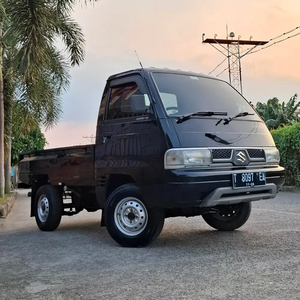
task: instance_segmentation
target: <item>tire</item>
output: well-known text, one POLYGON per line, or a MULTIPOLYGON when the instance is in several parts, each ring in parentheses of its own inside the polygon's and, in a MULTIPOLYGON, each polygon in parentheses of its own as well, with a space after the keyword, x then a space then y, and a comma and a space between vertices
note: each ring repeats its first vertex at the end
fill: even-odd
POLYGON ((63 206, 62 195, 58 188, 54 186, 48 185, 44 185, 39 188, 36 194, 35 199, 35 216, 36 222, 40 230, 45 231, 52 231, 56 229, 59 225, 61 220, 63 210, 63 206))
POLYGON ((126 184, 117 188, 109 197, 106 203, 105 210, 105 221, 106 227, 111 237, 122 246, 127 247, 142 247, 149 244, 158 237, 162 230, 164 223, 164 213, 163 209, 149 207, 144 203, 143 198, 138 187, 133 184, 126 184))
POLYGON ((216 229, 220 231, 232 231, 240 227, 245 224, 248 219, 250 215, 251 209, 251 202, 241 203, 232 205, 220 206, 216 207, 219 211, 216 213, 210 213, 202 215, 203 218, 207 224, 216 229))

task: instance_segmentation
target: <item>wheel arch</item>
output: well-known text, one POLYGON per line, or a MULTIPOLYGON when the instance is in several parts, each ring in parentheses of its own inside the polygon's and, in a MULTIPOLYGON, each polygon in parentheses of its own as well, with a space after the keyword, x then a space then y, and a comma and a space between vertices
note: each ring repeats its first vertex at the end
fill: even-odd
POLYGON ((128 183, 132 183, 136 184, 136 182, 133 177, 129 175, 121 174, 111 174, 107 176, 105 181, 105 185, 101 185, 96 187, 96 192, 97 198, 100 208, 104 208, 107 200, 113 191, 119 187, 123 185, 128 183))
POLYGON ((34 207, 36 194, 38 190, 41 186, 49 184, 49 179, 48 175, 44 174, 45 175, 34 176, 31 178, 32 182, 31 200, 31 204, 30 217, 34 217, 35 216, 35 212, 34 207))

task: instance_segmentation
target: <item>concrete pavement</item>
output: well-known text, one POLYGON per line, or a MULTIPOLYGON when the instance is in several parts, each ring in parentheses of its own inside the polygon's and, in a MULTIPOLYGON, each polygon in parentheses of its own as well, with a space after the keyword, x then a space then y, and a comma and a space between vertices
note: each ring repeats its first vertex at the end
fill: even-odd
POLYGON ((162 233, 156 242, 145 248, 133 249, 120 247, 109 236, 105 228, 100 228, 100 212, 90 213, 84 212, 72 217, 64 217, 59 228, 53 232, 42 232, 37 228, 34 218, 29 218, 29 199, 26 191, 21 191, 13 209, 0 229, 0 299, 159 299, 244 299, 281 299, 300 299, 300 194, 288 193, 281 193, 277 199, 253 203, 253 210, 249 220, 240 230, 233 232, 217 232, 204 223, 201 217, 167 219, 162 233))

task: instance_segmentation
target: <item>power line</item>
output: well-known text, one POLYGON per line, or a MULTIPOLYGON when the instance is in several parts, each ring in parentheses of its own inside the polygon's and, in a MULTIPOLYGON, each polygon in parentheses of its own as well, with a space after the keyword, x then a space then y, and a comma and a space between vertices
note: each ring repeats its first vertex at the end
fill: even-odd
POLYGON ((227 58, 227 57, 219 64, 209 73, 207 74, 209 75, 217 69, 220 65, 224 63, 225 60, 226 62, 227 58))
POLYGON ((294 37, 300 35, 300 31, 299 33, 292 35, 281 40, 275 42, 271 44, 261 48, 261 49, 254 51, 248 53, 250 54, 256 53, 258 52, 265 49, 270 47, 274 45, 282 42, 286 40, 294 37))
POLYGON ((217 77, 221 75, 223 73, 228 69, 230 68, 228 67, 226 68, 222 71, 222 72, 215 76, 217 77))
POLYGON ((202 39, 202 43, 208 43, 222 54, 226 56, 224 60, 215 67, 209 74, 210 75, 212 73, 228 59, 228 67, 216 76, 218 77, 227 70, 229 70, 229 83, 242 93, 241 59, 248 54, 253 54, 287 40, 300 35, 300 32, 290 35, 292 33, 300 28, 300 25, 294 28, 266 41, 253 41, 251 36, 249 40, 241 40, 239 35, 238 39, 233 39, 235 36, 232 31, 228 36, 228 31, 226 26, 226 32, 227 34, 226 39, 217 39, 215 34, 214 38, 209 38, 204 40, 205 35, 203 32, 202 39), (247 48, 245 51, 241 52, 240 45, 252 45, 252 47, 247 48), (259 49, 255 50, 258 46, 263 46, 259 49), (218 44, 216 46, 212 44, 218 44))
MULTIPOLYGON (((286 35, 287 34, 291 33, 300 28, 300 26, 298 26, 293 29, 283 33, 280 35, 276 37, 272 38, 267 42, 267 46, 261 48, 261 49, 254 51, 249 51, 249 54, 255 53, 267 48, 268 48, 274 45, 284 41, 288 39, 296 36, 300 34, 300 32, 298 33, 285 38, 279 41, 277 41, 271 44, 269 44, 270 42, 280 38, 281 37, 286 35)), ((251 49, 249 48, 245 50, 244 53, 251 49)))
POLYGON ((293 29, 289 31, 285 32, 282 34, 269 40, 270 43, 271 41, 281 37, 282 36, 283 36, 296 30, 300 28, 300 26, 298 26, 293 29))

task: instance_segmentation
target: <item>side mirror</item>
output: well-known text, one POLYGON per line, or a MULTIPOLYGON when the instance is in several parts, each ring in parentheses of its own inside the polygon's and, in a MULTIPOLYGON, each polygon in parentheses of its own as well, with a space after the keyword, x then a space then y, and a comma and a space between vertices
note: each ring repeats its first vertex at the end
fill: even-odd
POLYGON ((131 111, 134 113, 145 113, 147 108, 146 104, 145 103, 145 98, 143 94, 139 94, 135 95, 132 95, 130 98, 130 103, 131 111))

